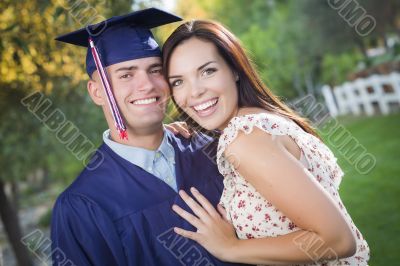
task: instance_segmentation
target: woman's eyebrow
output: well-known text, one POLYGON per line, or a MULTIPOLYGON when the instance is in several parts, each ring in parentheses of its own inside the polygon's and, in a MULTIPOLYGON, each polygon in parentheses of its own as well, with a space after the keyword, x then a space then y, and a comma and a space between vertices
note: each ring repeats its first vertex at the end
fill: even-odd
POLYGON ((181 75, 176 75, 172 76, 168 76, 168 79, 170 79, 182 77, 181 75))
MULTIPOLYGON (((199 71, 206 67, 208 65, 212 63, 216 63, 216 61, 209 61, 205 63, 196 69, 198 70, 196 71, 199 71)), ((174 75, 172 76, 168 76, 168 79, 176 78, 181 77, 183 76, 179 75, 174 75)))
POLYGON ((216 61, 211 61, 207 62, 199 67, 197 70, 200 70, 204 68, 208 65, 212 63, 216 63, 216 61))

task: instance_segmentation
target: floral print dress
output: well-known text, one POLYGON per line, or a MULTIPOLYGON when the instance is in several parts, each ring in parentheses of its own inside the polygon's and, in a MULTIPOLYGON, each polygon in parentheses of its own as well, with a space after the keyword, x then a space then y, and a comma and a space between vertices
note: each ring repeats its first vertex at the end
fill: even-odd
POLYGON ((353 222, 342 202, 338 193, 339 185, 344 174, 338 165, 334 156, 327 146, 314 136, 304 131, 295 122, 280 116, 268 113, 258 113, 233 118, 220 136, 217 153, 217 162, 219 170, 224 177, 224 189, 219 203, 226 209, 229 219, 232 223, 239 238, 244 239, 268 237, 274 237, 300 230, 293 222, 275 207, 238 173, 234 167, 224 156, 225 149, 236 137, 239 131, 249 134, 256 127, 269 134, 278 136, 286 135, 292 138, 301 150, 301 162, 338 205, 351 227, 357 242, 357 252, 351 257, 325 262, 320 261, 306 265, 366 265, 369 258, 369 246, 353 222))

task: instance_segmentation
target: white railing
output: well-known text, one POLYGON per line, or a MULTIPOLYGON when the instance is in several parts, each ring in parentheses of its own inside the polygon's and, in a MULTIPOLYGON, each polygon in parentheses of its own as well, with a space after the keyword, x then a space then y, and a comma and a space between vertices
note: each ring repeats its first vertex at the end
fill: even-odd
POLYGON ((352 82, 347 82, 340 86, 337 86, 332 89, 330 86, 326 85, 322 87, 322 93, 331 116, 335 117, 339 115, 343 115, 351 113, 354 115, 360 115, 364 113, 369 116, 373 115, 378 112, 385 115, 391 112, 390 105, 393 104, 400 105, 400 73, 394 72, 388 75, 373 75, 364 79, 358 79, 352 82))

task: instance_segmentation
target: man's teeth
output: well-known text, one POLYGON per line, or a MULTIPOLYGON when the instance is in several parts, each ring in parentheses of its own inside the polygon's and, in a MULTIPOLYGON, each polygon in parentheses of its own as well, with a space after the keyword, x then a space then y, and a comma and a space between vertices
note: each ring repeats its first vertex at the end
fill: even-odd
POLYGON ((219 99, 214 99, 209 101, 208 101, 199 105, 193 106, 193 108, 197 111, 201 111, 206 109, 216 104, 218 100, 219 99))
POLYGON ((157 98, 155 96, 154 98, 150 98, 138 100, 134 101, 133 104, 138 105, 149 104, 155 102, 156 102, 157 98))

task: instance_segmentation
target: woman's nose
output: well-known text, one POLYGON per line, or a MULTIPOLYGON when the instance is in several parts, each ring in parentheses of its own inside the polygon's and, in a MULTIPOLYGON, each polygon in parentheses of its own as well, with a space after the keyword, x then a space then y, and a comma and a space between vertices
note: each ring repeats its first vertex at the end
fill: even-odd
POLYGON ((191 95, 193 98, 197 98, 201 96, 206 90, 204 86, 200 84, 196 83, 192 83, 191 88, 191 95))

